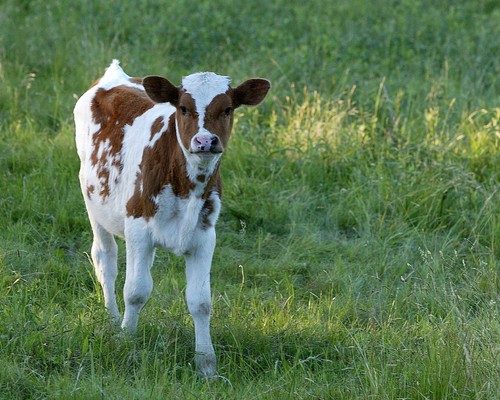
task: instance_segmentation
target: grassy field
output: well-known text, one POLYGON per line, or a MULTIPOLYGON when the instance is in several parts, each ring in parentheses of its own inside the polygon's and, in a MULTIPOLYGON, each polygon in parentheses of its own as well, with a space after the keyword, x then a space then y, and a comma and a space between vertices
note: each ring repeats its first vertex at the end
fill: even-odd
MULTIPOLYGON (((500 24, 500 4, 494 0, 385 0, 165 1, 155 0, 123 1, 1 0, 0 5, 0 345, 0 399, 494 399, 500 397, 500 24), (184 299, 185 284, 183 259, 159 251, 153 272, 155 285, 152 297, 142 312, 137 337, 120 337, 111 327, 88 255, 92 238, 78 184, 78 159, 74 146, 72 112, 76 99, 115 57, 130 75, 162 74, 178 84, 182 75, 204 69, 231 76, 235 84, 253 75, 271 79, 274 88, 263 106, 239 111, 230 147, 223 160, 224 194, 213 268, 213 306, 212 329, 221 377, 212 383, 198 379, 192 365, 194 332, 184 299)), ((126 264, 122 242, 119 266, 126 264)))

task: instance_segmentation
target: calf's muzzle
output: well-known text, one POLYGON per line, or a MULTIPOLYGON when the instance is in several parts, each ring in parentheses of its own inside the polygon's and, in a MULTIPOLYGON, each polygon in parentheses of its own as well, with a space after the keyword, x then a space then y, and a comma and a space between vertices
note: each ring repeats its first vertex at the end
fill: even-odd
POLYGON ((215 135, 209 134, 203 134, 201 135, 195 135, 192 140, 191 148, 193 153, 207 152, 212 153, 219 153, 223 152, 223 148, 219 138, 215 135))

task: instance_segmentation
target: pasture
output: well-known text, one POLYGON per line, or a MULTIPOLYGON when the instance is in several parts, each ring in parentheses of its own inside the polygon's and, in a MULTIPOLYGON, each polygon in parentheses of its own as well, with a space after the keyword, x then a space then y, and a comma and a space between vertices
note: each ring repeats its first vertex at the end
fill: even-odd
MULTIPOLYGON (((500 6, 496 0, 424 0, 198 1, 124 0, 120 1, 2 0, 0 4, 0 361, 0 399, 492 399, 500 397, 500 315, 500 6), (111 325, 89 257, 92 236, 79 186, 72 111, 76 100, 115 57, 130 75, 162 74, 178 85, 182 75, 207 70, 230 76, 235 85, 250 77, 264 77, 274 84, 267 99, 259 107, 237 110, 232 138, 222 164, 224 188, 212 274, 212 333, 221 377, 212 382, 197 378, 194 368, 194 331, 185 301, 184 259, 159 250, 153 269, 154 291, 140 318, 136 336, 121 336, 111 325)), ((118 282, 120 302, 125 259, 123 242, 119 242, 121 272, 118 282)))

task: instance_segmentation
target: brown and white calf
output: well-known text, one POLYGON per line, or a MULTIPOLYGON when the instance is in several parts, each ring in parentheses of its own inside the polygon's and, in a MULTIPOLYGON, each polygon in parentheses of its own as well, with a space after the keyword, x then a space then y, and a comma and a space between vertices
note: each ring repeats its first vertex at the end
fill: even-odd
POLYGON ((77 149, 81 162, 79 178, 94 237, 91 254, 97 277, 103 289, 105 305, 115 320, 121 321, 115 294, 115 279, 117 275, 117 247, 114 236, 123 237, 126 242, 126 278, 124 288, 125 311, 121 325, 125 330, 136 331, 139 313, 151 294, 153 284, 150 271, 154 259, 156 247, 162 247, 185 258, 187 284, 186 295, 188 308, 194 320, 196 363, 200 375, 209 376, 216 374, 216 360, 209 329, 211 304, 210 283, 210 271, 216 238, 215 225, 220 211, 221 181, 219 170, 220 159, 228 144, 233 124, 233 110, 242 105, 257 105, 264 99, 271 85, 265 79, 249 79, 236 88, 230 87, 230 78, 207 72, 193 74, 183 78, 181 87, 176 86, 163 77, 149 76, 142 79, 128 77, 115 59, 105 73, 78 101, 74 110, 77 149))

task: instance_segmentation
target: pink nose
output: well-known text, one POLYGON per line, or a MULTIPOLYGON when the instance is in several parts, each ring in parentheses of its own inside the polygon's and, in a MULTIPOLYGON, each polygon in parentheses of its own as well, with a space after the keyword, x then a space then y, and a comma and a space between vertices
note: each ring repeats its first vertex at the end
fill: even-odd
POLYGON ((201 151, 213 151, 217 145, 218 143, 218 137, 216 136, 202 135, 204 136, 195 136, 194 139, 194 143, 196 150, 201 151))

